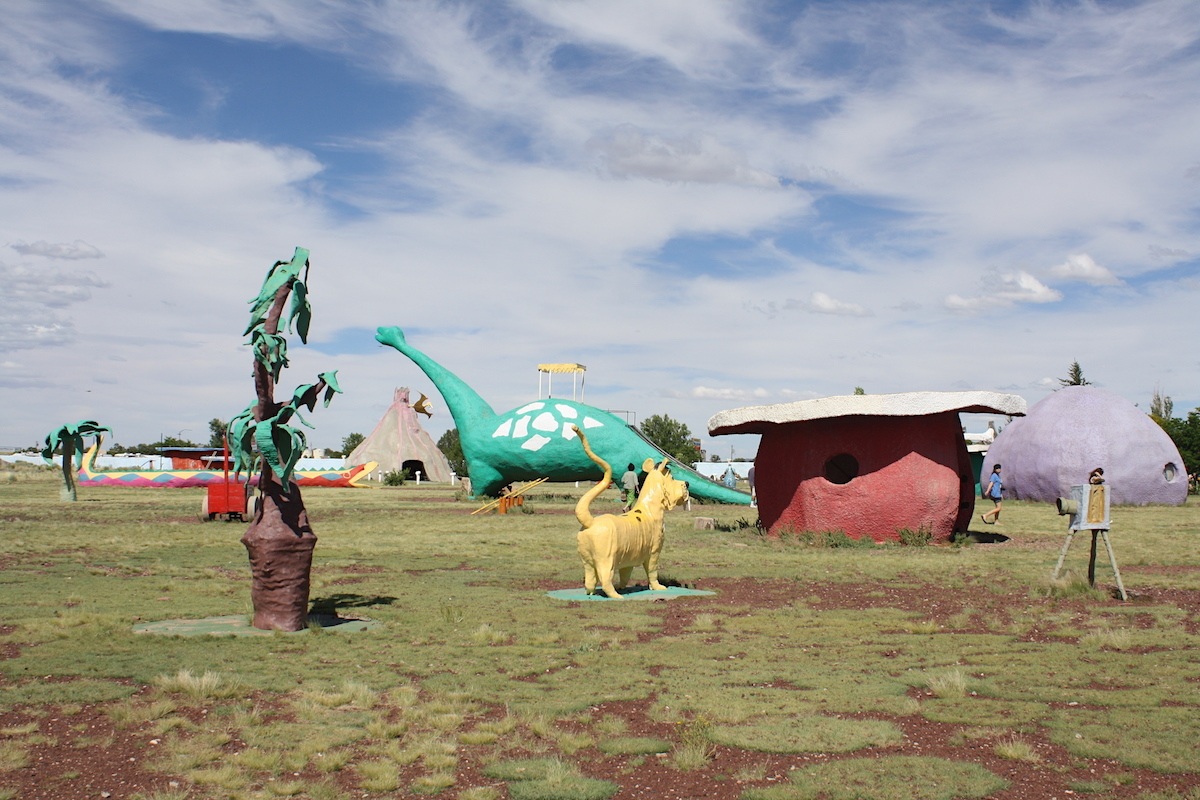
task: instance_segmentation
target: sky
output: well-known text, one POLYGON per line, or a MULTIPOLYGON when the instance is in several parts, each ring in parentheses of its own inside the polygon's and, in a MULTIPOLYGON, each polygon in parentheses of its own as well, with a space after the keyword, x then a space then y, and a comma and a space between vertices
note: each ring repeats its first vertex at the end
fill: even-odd
POLYGON ((0 446, 32 446, 60 424, 94 418, 126 445, 171 436, 207 441, 209 419, 233 417, 255 399, 243 329, 267 269, 302 245, 311 252, 312 329, 306 347, 294 337, 279 396, 335 368, 345 394, 307 416, 311 446, 337 448, 349 432, 371 433, 400 385, 431 396, 435 416, 423 424, 435 439, 453 423, 439 393, 409 359, 373 341, 376 326, 401 326, 411 343, 467 382, 500 413, 538 397, 540 362, 586 364, 586 402, 639 421, 658 413, 686 423, 709 453, 752 459, 757 436, 708 437, 708 417, 730 408, 865 392, 992 390, 1042 400, 1078 360, 1087 379, 1147 409, 1155 389, 1172 398, 1177 417, 1200 405, 1200 357, 1192 344, 1200 290, 1200 4, 1191 0, 1096 2, 773 2, 766 0, 495 0, 489 2, 261 0, 7 0, 0 21, 0 446))

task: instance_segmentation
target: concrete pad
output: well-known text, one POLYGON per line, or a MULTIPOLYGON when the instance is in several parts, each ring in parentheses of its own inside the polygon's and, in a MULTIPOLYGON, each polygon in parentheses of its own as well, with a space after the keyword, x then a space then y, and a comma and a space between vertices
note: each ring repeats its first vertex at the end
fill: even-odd
MULTIPOLYGON (((626 600, 668 600, 684 596, 713 596, 716 592, 670 586, 664 591, 651 590, 645 585, 635 585, 617 591, 626 600)), ((555 599, 571 601, 612 601, 603 592, 589 596, 583 587, 550 591, 546 594, 555 599)))
MULTIPOLYGON (((198 619, 163 620, 134 626, 132 631, 137 634, 146 634, 189 637, 194 636, 250 636, 297 635, 309 633, 308 629, 292 632, 267 631, 253 628, 247 615, 231 615, 198 619)), ((310 625, 315 624, 325 630, 341 632, 355 632, 378 626, 377 622, 371 620, 346 618, 329 615, 314 614, 308 617, 310 625)))

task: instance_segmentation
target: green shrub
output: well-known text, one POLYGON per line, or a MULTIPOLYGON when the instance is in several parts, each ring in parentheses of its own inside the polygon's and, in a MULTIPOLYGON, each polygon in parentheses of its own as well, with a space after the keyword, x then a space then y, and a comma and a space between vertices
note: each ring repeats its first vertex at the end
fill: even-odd
POLYGON ((899 540, 902 545, 907 546, 926 546, 930 544, 933 538, 931 526, 923 524, 915 530, 908 528, 903 528, 898 531, 899 540))
POLYGON ((392 470, 384 474, 383 479, 384 486, 403 486, 411 477, 407 469, 401 470, 392 470))
POLYGON ((833 531, 811 532, 807 531, 796 535, 797 542, 810 547, 819 548, 875 548, 875 542, 869 536, 856 539, 851 537, 842 530, 833 531))

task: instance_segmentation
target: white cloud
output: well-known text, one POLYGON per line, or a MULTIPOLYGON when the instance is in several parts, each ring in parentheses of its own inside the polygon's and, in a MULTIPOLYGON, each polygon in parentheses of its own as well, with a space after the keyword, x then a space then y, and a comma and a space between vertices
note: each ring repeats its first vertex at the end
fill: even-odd
POLYGON ((71 260, 94 258, 103 258, 104 254, 96 247, 81 240, 76 240, 72 243, 52 243, 40 240, 31 244, 15 243, 10 246, 22 255, 39 255, 47 258, 71 260))
POLYGON ((844 316, 870 316, 871 312, 857 304, 840 301, 823 292, 812 293, 808 306, 809 310, 816 313, 844 316))
POLYGON ((873 312, 859 304, 841 301, 822 291, 814 291, 807 300, 795 298, 788 298, 780 302, 770 301, 764 303, 745 301, 742 307, 773 320, 780 312, 798 311, 817 314, 853 317, 866 317, 873 316, 873 312))
POLYGON ((695 386, 691 391, 691 397, 736 402, 747 402, 752 400, 759 401, 772 395, 766 388, 759 387, 752 390, 724 387, 695 386))
POLYGON ((1148 251, 1152 258, 1162 260, 1177 261, 1186 260, 1192 258, 1193 254, 1186 250, 1175 248, 1169 248, 1157 245, 1148 245, 1148 251))
POLYGON ((737 17, 741 10, 738 5, 717 0, 657 0, 653 4, 635 0, 606 0, 587 2, 561 3, 554 0, 519 0, 519 5, 547 22, 560 27, 572 38, 589 43, 618 48, 633 55, 659 60, 684 73, 699 77, 720 76, 722 66, 733 52, 756 45, 737 17))
POLYGON ((1024 271, 1001 274, 991 283, 987 294, 968 297, 952 294, 945 297, 944 304, 947 308, 956 311, 971 311, 980 310, 990 307, 1006 307, 1022 303, 1032 303, 1039 304, 1057 302, 1063 298, 1062 293, 1047 286, 1032 275, 1024 271))
POLYGON ((589 143, 600 155, 608 172, 619 177, 641 177, 669 181, 740 184, 768 188, 779 188, 779 180, 765 172, 748 167, 740 155, 707 137, 687 139, 667 139, 650 136, 633 125, 624 124, 604 136, 595 138, 589 143))
POLYGON ((1068 257, 1066 262, 1050 269, 1050 275, 1065 280, 1085 282, 1094 285, 1121 285, 1123 282, 1107 268, 1098 264, 1087 254, 1073 254, 1068 257))
POLYGON ((92 273, 14 266, 0 262, 0 286, 4 286, 4 292, 0 294, 0 351, 5 351, 68 343, 75 337, 75 330, 71 320, 63 314, 63 309, 90 299, 94 289, 108 287, 107 283, 92 273))
POLYGON ((107 283, 92 273, 12 266, 0 262, 0 285, 5 286, 4 302, 23 303, 59 308, 89 299, 92 289, 107 287, 107 283))
POLYGON ((190 0, 186 3, 176 3, 169 0, 100 0, 115 11, 137 19, 147 25, 160 30, 218 34, 241 38, 265 40, 281 35, 302 39, 322 33, 321 24, 335 24, 338 16, 336 5, 324 2, 307 3, 304 13, 296 13, 296 7, 286 0, 190 0))
MULTIPOLYGON (((28 349, 19 381, 2 382, 0 444, 23 443, 60 420, 93 417, 120 426, 120 440, 149 441, 163 428, 204 430, 208 419, 246 406, 245 305, 269 264, 300 244, 313 250, 314 339, 393 323, 500 409, 530 400, 536 362, 583 361, 592 402, 640 414, 667 413, 700 432, 709 415, 731 405, 833 394, 1012 385, 1038 395, 1037 376, 1060 373, 1077 356, 1097 381, 1135 393, 1161 382, 1183 408, 1200 405, 1200 374, 1156 343, 1187 338, 1199 288, 1185 276, 1200 247, 1193 180, 1200 63, 1188 51, 1200 10, 1191 0, 1005 6, 899 1, 886 14, 862 4, 761 4, 720 0, 455 3, 111 0, 68 15, 58 5, 24 1, 0 17, 0 242, 19 242, 20 268, 89 264, 97 271, 23 274, 0 294, 0 347, 28 349), (194 49, 170 47, 163 30, 242 39, 230 52, 290 45, 336 64, 329 77, 372 73, 355 91, 364 109, 398 105, 397 114, 341 119, 312 110, 320 141, 290 135, 309 128, 304 112, 270 121, 236 117, 246 98, 194 49), (1140 291, 1103 293, 1084 310, 1020 268, 1059 264, 1069 251, 1103 264, 1044 279, 1093 280, 1119 275, 1140 291), (676 241, 732 243, 729 274, 695 276, 681 263, 658 272, 644 267, 676 241), (982 364, 968 311, 987 309, 1005 328, 1005 353, 982 364), (172 54, 150 92, 130 81, 158 52, 172 54), (998 276, 973 293, 974 264, 993 264, 998 276), (1085 334, 1099 317, 1121 332, 1100 342, 1085 334), (61 392, 64 373, 93 392, 61 392), (145 402, 127 403, 131 385, 145 402)), ((331 358, 296 346, 288 377, 297 383, 336 366, 348 392, 312 418, 317 446, 375 424, 396 385, 432 390, 408 359, 374 346, 368 332, 356 351, 331 358)), ((443 412, 428 424, 434 436, 450 422, 443 412)))

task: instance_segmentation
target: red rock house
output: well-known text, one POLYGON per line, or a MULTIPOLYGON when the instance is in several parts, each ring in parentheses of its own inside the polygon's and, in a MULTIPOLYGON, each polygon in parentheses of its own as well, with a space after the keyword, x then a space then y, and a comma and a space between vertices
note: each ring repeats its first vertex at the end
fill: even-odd
POLYGON ((223 469, 224 461, 224 450, 220 447, 163 447, 159 449, 163 457, 171 458, 172 470, 207 470, 212 469, 219 470, 223 469))
POLYGON ((975 481, 962 432, 959 412, 1023 415, 1027 405, 1020 396, 981 391, 838 396, 781 404, 740 408, 718 413, 707 423, 710 435, 759 433, 762 437, 755 463, 755 483, 760 519, 768 533, 841 531, 854 538, 868 536, 877 541, 898 541, 901 529, 929 528, 935 541, 967 529, 974 509, 975 481))

